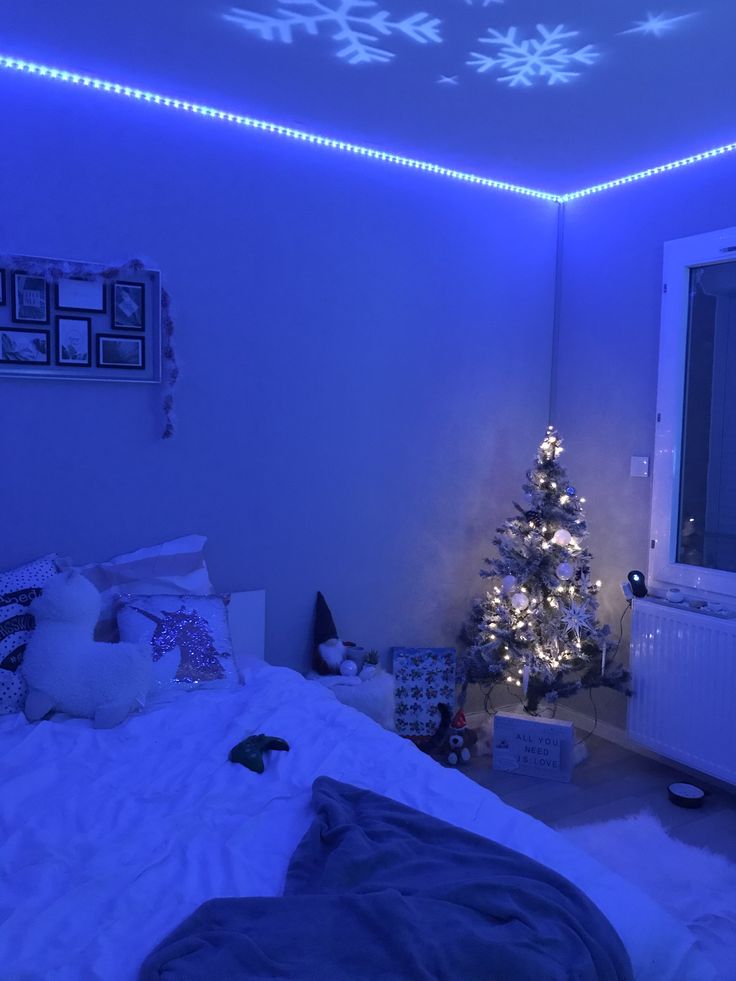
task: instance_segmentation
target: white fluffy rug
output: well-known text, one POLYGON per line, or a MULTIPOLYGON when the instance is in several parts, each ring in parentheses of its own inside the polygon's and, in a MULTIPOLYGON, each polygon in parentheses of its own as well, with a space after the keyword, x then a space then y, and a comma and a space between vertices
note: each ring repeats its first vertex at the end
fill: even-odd
POLYGON ((341 702, 354 708, 373 719, 386 729, 395 730, 394 717, 394 687, 393 676, 386 671, 378 670, 373 676, 366 680, 357 677, 337 675, 327 675, 321 676, 314 673, 309 673, 308 678, 321 684, 330 690, 341 702))
POLYGON ((686 844, 670 836, 654 816, 645 812, 628 818, 571 828, 561 829, 561 833, 579 847, 592 855, 601 863, 639 886, 695 934, 701 952, 711 960, 722 981, 736 981, 736 867, 724 857, 711 851, 686 844))

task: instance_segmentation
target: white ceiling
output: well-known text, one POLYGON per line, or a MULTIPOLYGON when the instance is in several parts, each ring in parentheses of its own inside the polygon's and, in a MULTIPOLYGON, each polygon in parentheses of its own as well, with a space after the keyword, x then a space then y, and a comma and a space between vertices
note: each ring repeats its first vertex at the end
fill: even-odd
POLYGON ((76 0, 38 0, 2 4, 0 52, 96 75, 508 181, 558 192, 605 180, 736 139, 736 0, 638 0, 229 0, 134 0, 113 4, 76 0))

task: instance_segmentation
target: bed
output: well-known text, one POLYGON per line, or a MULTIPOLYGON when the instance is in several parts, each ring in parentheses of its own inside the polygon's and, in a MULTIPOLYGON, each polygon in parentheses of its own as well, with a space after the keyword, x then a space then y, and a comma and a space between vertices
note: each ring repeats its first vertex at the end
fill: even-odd
POLYGON ((113 730, 95 730, 87 720, 59 717, 30 726, 21 714, 0 718, 0 965, 3 979, 103 980, 134 979, 147 953, 201 904, 216 897, 281 896, 290 858, 313 818, 312 785, 320 775, 367 789, 519 851, 565 876, 586 893, 613 925, 629 951, 636 978, 657 981, 707 981, 713 972, 698 956, 690 934, 637 889, 606 870, 546 826, 507 805, 457 771, 448 770, 292 670, 263 662, 263 594, 237 594, 231 613, 232 638, 244 671, 245 685, 234 692, 205 691, 161 699, 113 730), (290 753, 272 753, 262 775, 228 762, 228 750, 250 733, 265 732, 287 739, 290 753))

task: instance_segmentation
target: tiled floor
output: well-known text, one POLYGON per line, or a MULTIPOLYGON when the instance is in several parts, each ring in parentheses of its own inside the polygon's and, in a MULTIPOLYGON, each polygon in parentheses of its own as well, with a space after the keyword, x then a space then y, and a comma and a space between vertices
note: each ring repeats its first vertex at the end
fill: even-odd
POLYGON ((463 772, 472 779, 493 791, 505 801, 556 828, 560 828, 610 820, 639 813, 645 809, 656 815, 672 835, 687 843, 719 852, 736 864, 736 787, 733 793, 709 784, 706 778, 683 772, 672 765, 631 752, 592 735, 587 741, 590 756, 573 770, 572 781, 568 784, 494 771, 489 757, 476 757, 463 767, 463 772), (674 805, 668 800, 667 786, 674 781, 694 782, 709 792, 702 808, 691 810, 674 805))

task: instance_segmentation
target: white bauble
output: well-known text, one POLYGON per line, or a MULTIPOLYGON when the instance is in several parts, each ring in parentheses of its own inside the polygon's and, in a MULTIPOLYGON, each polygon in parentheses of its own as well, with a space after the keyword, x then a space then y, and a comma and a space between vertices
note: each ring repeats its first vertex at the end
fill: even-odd
POLYGON ((511 605, 517 610, 525 610, 529 605, 529 598, 525 593, 517 592, 511 598, 511 605))
POLYGON ((358 673, 358 667, 355 661, 347 659, 340 664, 340 674, 347 677, 355 677, 358 673))
POLYGON ((571 533, 564 528, 560 528, 555 533, 552 539, 553 544, 565 547, 570 544, 572 537, 571 533))
POLYGON ((571 564, 566 562, 561 562, 556 568, 556 574, 560 580, 571 580, 573 573, 573 568, 571 564))
POLYGON ((513 590, 517 583, 516 577, 512 575, 507 575, 502 579, 501 584, 503 594, 508 594, 513 590))

